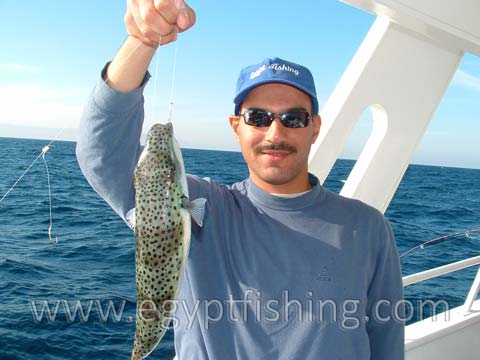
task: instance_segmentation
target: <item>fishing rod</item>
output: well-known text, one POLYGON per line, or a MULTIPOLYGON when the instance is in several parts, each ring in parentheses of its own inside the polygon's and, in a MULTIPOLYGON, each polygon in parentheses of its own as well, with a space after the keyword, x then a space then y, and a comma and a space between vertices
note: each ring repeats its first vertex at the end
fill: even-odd
POLYGON ((428 240, 420 244, 413 247, 402 254, 400 255, 400 259, 401 258, 419 249, 423 249, 428 246, 434 245, 444 241, 448 239, 454 239, 462 237, 465 237, 480 240, 480 238, 475 237, 470 234, 475 233, 476 233, 480 232, 480 228, 478 229, 473 229, 467 230, 460 232, 444 235, 433 239, 428 240))

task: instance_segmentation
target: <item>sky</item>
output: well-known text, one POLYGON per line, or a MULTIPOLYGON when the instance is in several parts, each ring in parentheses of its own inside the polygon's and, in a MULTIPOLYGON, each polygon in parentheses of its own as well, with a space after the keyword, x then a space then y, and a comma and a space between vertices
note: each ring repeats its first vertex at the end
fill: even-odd
MULTIPOLYGON (((314 74, 321 110, 374 21, 375 16, 335 0, 314 0, 290 1, 266 0, 258 1, 244 0, 240 2, 205 0, 193 0, 189 2, 197 14, 197 23, 192 29, 180 35, 178 43, 174 98, 174 120, 176 135, 182 147, 228 150, 240 150, 228 124, 228 117, 233 111, 233 98, 236 80, 241 68, 269 57, 276 56, 306 65, 314 74)), ((81 1, 37 0, 0 0, 0 100, 0 136, 52 139, 57 136, 61 139, 74 140, 83 105, 95 83, 104 64, 112 58, 126 37, 123 21, 126 5, 124 0, 81 1)), ((480 168, 480 106, 480 58, 466 54, 412 159, 412 163, 475 168, 480 168)), ((155 122, 167 120, 172 76, 174 44, 159 48, 150 70, 153 76, 145 92, 146 119, 144 127, 145 132, 155 122)), ((371 116, 367 110, 362 116, 341 157, 356 158, 371 129, 371 116)))

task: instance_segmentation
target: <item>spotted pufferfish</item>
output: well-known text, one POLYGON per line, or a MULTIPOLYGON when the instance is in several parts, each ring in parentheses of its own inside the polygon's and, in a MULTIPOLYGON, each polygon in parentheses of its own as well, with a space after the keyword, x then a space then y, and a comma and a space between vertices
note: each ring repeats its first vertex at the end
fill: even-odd
POLYGON ((148 134, 146 146, 141 154, 134 172, 135 206, 127 215, 127 220, 135 231, 136 243, 136 252, 135 256, 137 297, 136 328, 131 360, 145 359, 159 343, 167 330, 174 311, 173 303, 176 299, 179 286, 187 261, 190 243, 191 218, 200 226, 202 226, 205 208, 206 199, 201 198, 190 201, 188 197, 188 188, 181 151, 173 135, 173 127, 171 123, 153 125, 148 134))

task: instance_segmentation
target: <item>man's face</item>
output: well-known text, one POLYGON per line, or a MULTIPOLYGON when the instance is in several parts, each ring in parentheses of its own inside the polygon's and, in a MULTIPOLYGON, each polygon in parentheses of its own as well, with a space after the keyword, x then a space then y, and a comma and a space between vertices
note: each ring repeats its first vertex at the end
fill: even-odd
MULTIPOLYGON (((251 176, 256 185, 269 192, 290 193, 305 191, 309 188, 308 181, 308 157, 311 146, 317 138, 320 128, 321 121, 319 116, 315 116, 306 128, 285 128, 277 117, 269 127, 255 127, 246 124, 241 116, 230 116, 230 123, 241 147, 242 153, 248 166, 251 176)), ((256 87, 250 92, 243 102, 240 113, 250 108, 260 109, 276 113, 280 113, 295 110, 302 110, 312 112, 311 98, 303 92, 292 86, 279 83, 271 83, 256 87)))

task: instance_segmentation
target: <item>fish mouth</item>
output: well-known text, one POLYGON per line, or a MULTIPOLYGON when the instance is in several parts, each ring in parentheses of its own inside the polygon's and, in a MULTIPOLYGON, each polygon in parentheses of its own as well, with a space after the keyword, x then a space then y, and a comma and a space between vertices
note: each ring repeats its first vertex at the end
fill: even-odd
POLYGON ((150 130, 147 138, 147 142, 155 141, 155 139, 170 137, 173 135, 173 127, 171 123, 162 124, 160 123, 155 123, 150 130))
POLYGON ((171 123, 163 124, 158 123, 153 125, 148 134, 147 139, 146 145, 146 149, 151 150, 155 150, 161 152, 170 152, 171 147, 172 147, 173 127, 171 123))
POLYGON ((172 131, 173 127, 172 123, 167 123, 163 124, 161 123, 157 123, 152 126, 151 131, 168 130, 172 131))

